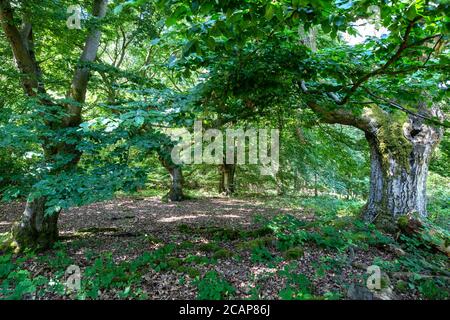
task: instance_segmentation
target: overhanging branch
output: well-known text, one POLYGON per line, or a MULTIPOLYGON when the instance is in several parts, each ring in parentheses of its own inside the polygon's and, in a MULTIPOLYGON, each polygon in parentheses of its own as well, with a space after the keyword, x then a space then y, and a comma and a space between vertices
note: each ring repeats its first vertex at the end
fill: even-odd
POLYGON ((376 95, 372 92, 366 88, 364 88, 365 92, 370 96, 376 100, 382 101, 383 102, 396 109, 415 117, 422 118, 422 119, 434 124, 435 125, 447 128, 450 128, 450 125, 446 122, 442 122, 438 120, 429 117, 422 114, 416 113, 406 108, 395 102, 382 97, 376 95))

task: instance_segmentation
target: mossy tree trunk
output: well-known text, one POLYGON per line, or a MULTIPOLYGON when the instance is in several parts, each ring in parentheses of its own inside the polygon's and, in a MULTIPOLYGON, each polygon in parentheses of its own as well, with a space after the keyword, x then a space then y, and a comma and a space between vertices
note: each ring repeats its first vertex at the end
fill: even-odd
POLYGON ((223 164, 219 166, 220 175, 219 192, 219 193, 224 194, 228 196, 231 196, 235 191, 235 173, 236 165, 234 164, 223 164))
POLYGON ((370 124, 367 128, 366 135, 371 150, 371 170, 369 194, 368 201, 364 209, 364 218, 369 221, 374 221, 385 229, 395 229, 396 221, 399 216, 411 213, 415 213, 422 217, 427 217, 426 184, 429 165, 433 151, 441 139, 443 134, 442 129, 426 124, 422 116, 429 114, 433 116, 439 116, 438 108, 427 109, 424 104, 418 104, 419 115, 410 115, 403 120, 390 118, 379 109, 372 109, 370 124))
POLYGON ((430 160, 433 151, 440 141, 443 134, 442 128, 426 123, 424 119, 436 117, 442 118, 442 114, 438 106, 428 107, 423 103, 419 103, 417 107, 417 113, 411 114, 399 111, 389 113, 376 106, 366 107, 360 116, 343 109, 330 110, 310 101, 309 105, 326 123, 337 123, 356 127, 364 131, 371 150, 371 171, 368 201, 363 211, 363 217, 368 221, 373 222, 382 228, 392 232, 396 227, 396 222, 399 216, 414 213, 423 217, 427 216, 426 203, 426 184, 430 160))
POLYGON ((410 125, 405 125, 404 130, 404 136, 411 146, 408 150, 386 150, 383 141, 373 134, 366 134, 371 149, 371 170, 369 194, 368 200, 364 210, 364 218, 368 221, 375 221, 377 225, 387 230, 394 231, 398 217, 410 213, 415 213, 422 217, 427 217, 426 184, 430 159, 433 151, 440 139, 440 132, 428 126, 423 125, 415 129, 410 125), (398 156, 404 152, 403 157, 398 156))
MULTIPOLYGON (((427 91, 419 92, 419 99, 424 99, 415 106, 405 107, 394 101, 378 96, 366 88, 365 92, 373 99, 371 104, 364 108, 360 114, 343 107, 355 98, 355 94, 371 79, 384 73, 398 61, 412 44, 410 35, 421 19, 417 17, 409 22, 404 31, 401 42, 392 56, 381 66, 369 72, 354 80, 349 90, 342 95, 335 92, 311 92, 303 80, 299 81, 299 87, 304 96, 314 97, 305 99, 306 104, 326 123, 347 125, 355 127, 365 132, 371 151, 371 169, 369 197, 363 213, 365 219, 390 230, 397 229, 397 217, 411 213, 415 213, 423 217, 427 216, 426 205, 426 184, 429 163, 433 150, 439 143, 443 135, 443 130, 441 124, 436 122, 436 118, 443 120, 443 114, 438 104, 433 102, 427 91), (384 111, 379 107, 380 103, 391 106, 391 112, 384 111), (326 96, 329 100, 313 99, 317 94, 326 96)), ((424 67, 432 55, 441 53, 444 48, 445 41, 441 37, 436 43, 434 37, 422 38, 421 45, 429 47, 433 51, 425 55, 421 54, 415 58, 423 62, 424 67)), ((302 43, 315 52, 317 48, 313 30, 306 33, 301 27, 299 33, 302 43)))
POLYGON ((45 215, 45 198, 38 198, 27 202, 26 207, 19 222, 16 222, 12 229, 12 232, 14 244, 20 248, 28 248, 45 249, 50 248, 53 243, 58 239, 58 228, 57 224, 59 215, 59 212, 55 212, 50 215, 45 215))

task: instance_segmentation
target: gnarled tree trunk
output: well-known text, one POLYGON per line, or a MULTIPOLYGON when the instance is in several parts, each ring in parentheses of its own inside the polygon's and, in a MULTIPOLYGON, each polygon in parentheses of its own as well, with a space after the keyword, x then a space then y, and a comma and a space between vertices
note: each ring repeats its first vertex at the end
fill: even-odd
POLYGON ((430 108, 423 103, 419 103, 416 113, 409 113, 403 110, 392 113, 388 113, 375 105, 365 108, 362 115, 358 116, 343 109, 327 109, 309 100, 308 104, 326 123, 337 123, 354 126, 365 132, 371 151, 371 171, 369 196, 368 201, 363 211, 363 217, 368 221, 373 222, 387 231, 394 231, 397 227, 398 216, 414 213, 423 217, 427 216, 426 203, 426 183, 429 163, 433 151, 440 141, 443 134, 442 128, 426 123, 424 119, 442 118, 442 113, 437 105, 430 108))
POLYGON ((369 143, 371 154, 371 169, 369 198, 364 210, 364 218, 369 221, 375 221, 380 227, 390 230, 394 230, 399 216, 411 213, 417 214, 421 217, 427 217, 426 183, 428 172, 428 168, 433 150, 439 142, 442 136, 442 130, 424 123, 423 119, 416 116, 410 116, 404 124, 391 124, 384 122, 376 126, 376 130, 365 133, 369 143), (397 129, 391 128, 397 125, 397 129))
POLYGON ((50 215, 45 215, 45 198, 38 198, 27 202, 26 207, 19 222, 16 222, 12 229, 12 235, 16 245, 20 248, 32 248, 47 249, 58 239, 58 230, 57 223, 59 215, 59 211, 50 215))
MULTIPOLYGON (((365 133, 371 149, 371 170, 369 198, 363 213, 366 220, 373 222, 388 230, 392 230, 398 228, 396 223, 399 216, 411 213, 415 213, 423 217, 427 216, 426 205, 426 183, 429 163, 433 150, 438 144, 443 134, 441 123, 437 123, 433 117, 443 118, 442 113, 437 105, 428 108, 425 102, 419 103, 415 111, 404 107, 393 101, 376 95, 365 87, 365 92, 374 99, 372 104, 364 109, 362 115, 357 115, 347 109, 339 107, 349 103, 351 99, 363 85, 373 78, 383 74, 393 66, 414 43, 430 47, 435 54, 443 50, 445 41, 440 37, 437 43, 434 37, 426 37, 419 41, 412 42, 410 36, 422 18, 418 17, 409 22, 405 29, 401 42, 392 56, 381 66, 353 81, 349 89, 343 93, 321 91, 319 95, 325 95, 333 105, 327 104, 324 100, 306 99, 307 105, 327 123, 348 125, 361 129, 365 133), (388 113, 379 108, 380 102, 391 107, 396 111, 392 113, 388 113), (438 126, 426 124, 425 119, 438 126), (399 114, 407 117, 402 119, 399 114), (323 105, 317 101, 325 102, 323 105)), ((300 29, 299 34, 304 44, 314 51, 316 42, 311 32, 307 33, 300 29)), ((304 80, 300 80, 299 87, 304 94, 318 94, 310 91, 304 80)), ((418 59, 423 61, 423 67, 427 63, 432 54, 420 55, 420 49, 418 59)), ((421 98, 427 98, 427 92, 421 92, 421 98)))
POLYGON ((231 196, 235 191, 235 173, 236 165, 234 164, 223 164, 219 166, 220 176, 221 174, 219 185, 219 193, 224 194, 228 196, 231 196))

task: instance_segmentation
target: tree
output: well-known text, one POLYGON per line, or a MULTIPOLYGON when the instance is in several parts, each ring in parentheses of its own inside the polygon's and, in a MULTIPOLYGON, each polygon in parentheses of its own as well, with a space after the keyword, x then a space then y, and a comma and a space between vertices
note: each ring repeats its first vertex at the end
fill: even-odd
MULTIPOLYGON (((439 109, 445 100, 443 96, 446 89, 438 87, 439 82, 445 81, 445 74, 448 69, 448 58, 443 52, 448 34, 448 18, 444 12, 450 7, 448 3, 439 1, 433 5, 426 3, 396 3, 382 4, 380 15, 380 24, 388 29, 389 34, 380 39, 369 39, 364 44, 353 46, 344 45, 338 38, 339 32, 357 33, 352 25, 356 20, 369 18, 370 0, 357 3, 323 2, 246 1, 241 3, 219 3, 208 6, 215 13, 208 12, 208 17, 202 16, 202 6, 207 6, 203 1, 194 9, 186 5, 184 11, 178 10, 176 14, 199 15, 200 33, 192 32, 193 28, 186 28, 186 35, 190 40, 187 54, 207 56, 202 61, 208 61, 208 49, 221 47, 222 84, 233 82, 227 93, 246 92, 247 98, 260 90, 266 90, 267 95, 277 96, 276 87, 286 86, 289 78, 298 89, 298 97, 300 104, 311 109, 325 122, 353 126, 365 132, 371 151, 371 177, 369 198, 363 214, 368 221, 374 221, 389 229, 393 229, 397 218, 413 211, 422 216, 426 216, 425 183, 431 154, 442 137, 442 128, 448 126, 439 109), (303 29, 308 33, 312 26, 320 27, 324 42, 334 44, 322 50, 301 53, 299 44, 311 49, 316 47, 313 37, 305 36, 303 29), (263 77, 252 77, 240 70, 263 63, 266 67, 263 77), (227 39, 224 43, 211 43, 211 38, 221 35, 227 39), (228 71, 234 56, 234 71, 228 71), (277 83, 273 80, 284 76, 285 80, 277 83)), ((262 105, 271 106, 267 103, 253 99, 253 112, 263 112, 262 105)), ((219 65, 217 54, 211 56, 216 60, 211 64, 219 65)), ((244 112, 245 108, 243 103, 239 111, 244 112)), ((289 90, 281 90, 285 96, 289 90)))
MULTIPOLYGON (((389 67, 400 60, 404 51, 434 40, 431 52, 424 58, 429 60, 437 48, 441 48, 442 35, 438 34, 410 41, 410 37, 416 24, 424 18, 420 16, 408 21, 405 32, 394 54, 383 64, 374 70, 359 77, 351 86, 343 98, 334 93, 325 92, 331 102, 338 106, 330 106, 330 101, 324 101, 322 105, 307 98, 307 105, 327 123, 336 123, 353 126, 362 130, 365 134, 370 147, 371 167, 369 195, 367 203, 363 210, 365 220, 376 223, 384 229, 392 231, 397 230, 396 221, 399 216, 415 213, 422 217, 427 217, 426 183, 429 165, 433 151, 443 137, 443 115, 439 103, 435 103, 426 90, 417 92, 421 97, 415 100, 415 106, 404 107, 396 102, 376 95, 366 87, 364 91, 368 96, 368 105, 361 114, 339 108, 339 105, 345 105, 356 91, 373 77, 383 74, 389 74, 389 67), (383 103, 396 110, 384 110, 380 107, 383 103)), ((300 81, 299 87, 304 94, 308 94, 308 89, 304 81, 300 81)), ((421 59, 424 67, 427 60, 421 59)))
POLYGON ((395 225, 394 221, 400 216, 414 212, 423 217, 427 216, 426 205, 426 180, 432 153, 442 137, 443 132, 441 128, 425 123, 424 117, 428 117, 438 112, 438 108, 427 109, 422 103, 418 107, 421 113, 405 116, 397 111, 394 115, 388 113, 377 106, 367 107, 364 116, 355 116, 352 112, 338 110, 331 111, 326 109, 311 101, 307 104, 321 116, 322 120, 328 123, 336 123, 354 126, 364 131, 370 146, 371 156, 371 168, 369 198, 363 213, 366 220, 371 222, 376 220, 379 225, 391 231, 395 225))
MULTIPOLYGON (((79 126, 82 118, 82 105, 85 101, 90 72, 89 64, 95 60, 100 43, 101 32, 100 27, 97 23, 92 26, 87 35, 79 61, 74 71, 70 87, 66 96, 67 103, 54 103, 46 90, 42 69, 35 53, 35 30, 28 10, 35 8, 35 4, 22 4, 22 24, 20 30, 16 23, 15 13, 16 7, 12 7, 9 0, 0 0, 0 20, 3 31, 13 52, 19 70, 22 74, 21 81, 24 92, 29 98, 36 99, 43 108, 43 111, 56 116, 45 121, 46 127, 55 134, 64 129, 68 134, 63 141, 53 141, 44 137, 42 144, 48 166, 52 167, 51 172, 55 174, 62 170, 69 170, 75 167, 80 160, 81 154, 77 148, 77 139, 74 135, 74 130, 69 130, 79 126), (60 117, 56 114, 64 114, 60 117)), ((58 209, 49 212, 46 196, 39 196, 39 190, 34 190, 27 202, 25 210, 20 221, 13 227, 12 234, 13 240, 19 248, 47 248, 57 239, 58 235, 57 221, 60 213, 58 209)), ((107 0, 94 0, 92 4, 92 15, 97 19, 101 19, 105 16, 107 8, 107 0)))

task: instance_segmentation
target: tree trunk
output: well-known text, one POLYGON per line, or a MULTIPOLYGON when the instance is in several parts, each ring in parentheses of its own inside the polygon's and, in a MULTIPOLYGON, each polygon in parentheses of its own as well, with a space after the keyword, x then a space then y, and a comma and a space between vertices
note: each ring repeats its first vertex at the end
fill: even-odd
POLYGON ((171 201, 181 201, 185 199, 182 188, 183 184, 183 177, 181 168, 176 166, 172 166, 174 167, 168 168, 171 178, 171 187, 169 192, 168 197, 171 201))
POLYGON ((220 165, 219 169, 220 171, 221 177, 219 185, 219 193, 227 195, 227 196, 231 196, 235 191, 235 168, 236 168, 235 164, 222 164, 224 165, 220 165))
POLYGON ((162 155, 160 155, 160 160, 163 165, 168 171, 171 177, 171 182, 170 189, 166 197, 171 201, 182 201, 186 199, 183 193, 183 185, 184 181, 182 171, 180 167, 172 163, 172 161, 168 160, 162 155))
POLYGON ((20 221, 13 226, 12 231, 14 245, 20 248, 49 249, 58 237, 58 230, 57 223, 59 215, 59 211, 50 215, 45 215, 45 198, 39 198, 27 202, 26 207, 23 213, 20 221))
POLYGON ((366 137, 369 143, 371 154, 371 170, 369 196, 368 201, 364 209, 364 218, 369 221, 375 221, 377 225, 389 231, 395 231, 397 219, 402 215, 414 213, 422 217, 427 217, 426 183, 428 172, 428 168, 433 150, 439 142, 442 136, 442 130, 424 124, 420 119, 410 116, 410 120, 401 126, 397 125, 397 129, 387 128, 393 124, 385 124, 372 133, 366 133, 366 137))
MULTIPOLYGON (((422 217, 427 216, 426 203, 426 183, 430 159, 433 151, 440 141, 443 135, 443 131, 437 118, 442 120, 443 116, 439 104, 444 102, 436 103, 424 90, 419 97, 427 100, 419 102, 414 111, 386 98, 379 97, 365 88, 367 92, 373 100, 373 104, 363 110, 362 114, 358 115, 347 108, 329 108, 327 103, 320 104, 314 99, 305 100, 307 104, 325 123, 348 125, 358 128, 365 132, 371 151, 371 171, 369 197, 363 213, 366 220, 373 222, 388 230, 397 229, 397 221, 399 216, 414 213, 422 217), (378 106, 382 104, 389 105, 391 112, 385 112, 378 106), (425 124, 424 119, 439 126, 425 124), (431 103, 431 107, 426 106, 431 103)), ((403 52, 410 46, 410 35, 420 17, 411 20, 406 28, 402 42, 393 56, 382 66, 354 81, 350 89, 342 97, 334 92, 320 92, 321 95, 325 94, 337 106, 342 106, 348 104, 355 93, 370 79, 381 74, 402 57, 403 52)), ((426 41, 420 45, 428 46, 435 53, 440 53, 444 47, 445 41, 441 38, 438 42, 426 41)), ((299 34, 303 41, 312 51, 316 50, 314 37, 300 30, 299 34)), ((305 94, 311 93, 302 79, 299 83, 300 91, 305 94)), ((426 64, 432 55, 428 54, 417 57, 426 64)))

